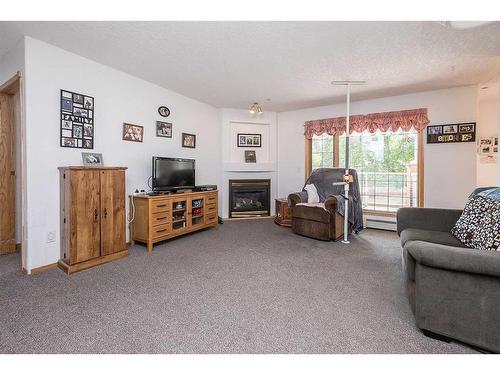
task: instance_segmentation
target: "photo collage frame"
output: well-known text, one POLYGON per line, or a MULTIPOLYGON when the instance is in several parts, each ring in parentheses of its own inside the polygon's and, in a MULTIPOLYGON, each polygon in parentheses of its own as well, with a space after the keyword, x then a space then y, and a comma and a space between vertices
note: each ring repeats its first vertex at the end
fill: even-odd
POLYGON ((462 123, 454 124, 436 125, 432 125, 427 127, 427 144, 438 143, 446 143, 469 142, 475 142, 476 138, 476 123, 475 122, 471 123, 462 123))
POLYGON ((60 147, 91 149, 94 149, 94 97, 66 90, 61 90, 61 95, 60 102, 61 106, 60 127, 60 147))

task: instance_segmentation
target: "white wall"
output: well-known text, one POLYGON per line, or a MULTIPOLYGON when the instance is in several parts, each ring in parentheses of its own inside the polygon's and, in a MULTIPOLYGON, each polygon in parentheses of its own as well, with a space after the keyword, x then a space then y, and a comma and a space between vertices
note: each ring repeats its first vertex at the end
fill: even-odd
MULTIPOLYGON (((478 140, 481 137, 493 137, 498 136, 499 117, 500 105, 499 86, 498 82, 490 82, 483 85, 478 85, 477 123, 478 129, 476 136, 478 140)), ((496 163, 484 163, 484 158, 476 153, 477 167, 477 176, 476 180, 477 186, 495 186, 497 183, 497 169, 498 159, 496 163)))
POLYGON ((229 213, 228 191, 229 179, 271 179, 271 213, 274 213, 274 200, 277 196, 278 187, 277 164, 277 129, 276 112, 265 111, 262 115, 251 115, 248 110, 232 109, 220 109, 222 154, 221 157, 221 184, 220 188, 222 200, 221 201, 222 216, 227 218, 229 213), (262 134, 262 147, 258 148, 249 148, 237 147, 237 133, 262 134), (244 150, 256 150, 256 163, 245 163, 244 158, 244 150))
POLYGON ((28 218, 28 245, 27 268, 34 268, 56 262, 59 258, 59 184, 57 167, 68 165, 81 165, 81 149, 60 148, 59 143, 60 89, 66 89, 95 97, 95 143, 94 152, 102 152, 105 165, 129 167, 126 176, 127 195, 138 189, 147 189, 147 181, 151 173, 151 156, 156 155, 196 159, 196 183, 201 184, 219 184, 221 152, 220 141, 220 124, 217 110, 211 106, 191 99, 111 68, 31 38, 26 38, 26 64, 27 86, 26 94, 27 152, 28 178, 27 182, 28 218), (165 119, 158 115, 157 108, 161 105, 168 106, 172 114, 165 120, 173 123, 173 139, 155 137, 155 121, 165 119), (124 121, 144 126, 144 143, 122 141, 122 125, 124 121), (196 149, 181 148, 181 132, 193 133, 197 135, 196 149), (56 231, 57 242, 46 243, 48 231, 56 231))
MULTIPOLYGON (((475 143, 457 143, 453 144, 425 144, 424 150, 425 164, 425 207, 439 207, 458 208, 463 207, 468 195, 476 185, 476 170, 475 143)), ((467 86, 450 89, 425 92, 399 96, 353 102, 351 106, 351 114, 361 114, 419 108, 423 107, 428 108, 428 114, 431 124, 439 124, 476 121, 476 86, 467 86)), ((345 115, 345 104, 339 104, 301 110, 278 113, 278 145, 279 195, 285 197, 291 192, 300 190, 304 182, 305 164, 304 121, 311 120, 336 117, 345 115)))

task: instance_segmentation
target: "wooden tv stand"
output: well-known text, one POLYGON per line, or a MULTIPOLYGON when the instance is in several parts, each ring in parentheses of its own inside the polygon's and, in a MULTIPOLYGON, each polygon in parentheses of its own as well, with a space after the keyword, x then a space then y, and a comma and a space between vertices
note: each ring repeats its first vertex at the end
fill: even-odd
POLYGON ((155 243, 198 230, 211 227, 217 227, 218 223, 218 190, 213 191, 180 193, 167 195, 140 195, 130 196, 135 208, 134 219, 131 224, 131 245, 136 241, 147 244, 147 251, 151 252, 155 243))

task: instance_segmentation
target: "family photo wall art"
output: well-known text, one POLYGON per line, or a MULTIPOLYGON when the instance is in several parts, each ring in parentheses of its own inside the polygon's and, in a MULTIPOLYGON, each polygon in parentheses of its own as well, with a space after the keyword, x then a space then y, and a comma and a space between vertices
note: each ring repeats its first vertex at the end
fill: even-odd
POLYGON ((94 98, 90 96, 77 93, 66 90, 61 90, 60 130, 60 146, 62 147, 94 149, 94 98))
POLYGON ((461 123, 457 124, 433 125, 427 127, 427 144, 438 143, 445 143, 468 142, 475 142, 476 136, 476 123, 461 123))

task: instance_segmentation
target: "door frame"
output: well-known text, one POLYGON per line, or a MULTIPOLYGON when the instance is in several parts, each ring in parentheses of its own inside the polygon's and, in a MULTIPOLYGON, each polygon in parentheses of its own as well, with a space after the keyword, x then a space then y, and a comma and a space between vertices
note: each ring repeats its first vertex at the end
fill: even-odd
POLYGON ((24 175, 25 153, 24 155, 25 133, 24 104, 24 86, 21 72, 18 71, 15 75, 5 82, 0 85, 0 93, 15 95, 19 95, 19 106, 17 115, 20 120, 14 126, 20 126, 19 133, 19 139, 16 139, 14 131, 14 143, 16 158, 16 162, 18 153, 20 155, 19 166, 19 170, 16 170, 16 176, 18 175, 20 179, 20 191, 17 193, 20 194, 20 211, 15 213, 17 222, 17 217, 19 217, 21 228, 20 239, 21 237, 20 247, 18 250, 20 253, 20 270, 24 271, 28 273, 24 267, 24 261, 26 257, 25 219, 24 206, 25 208, 25 182, 26 180, 24 175))

